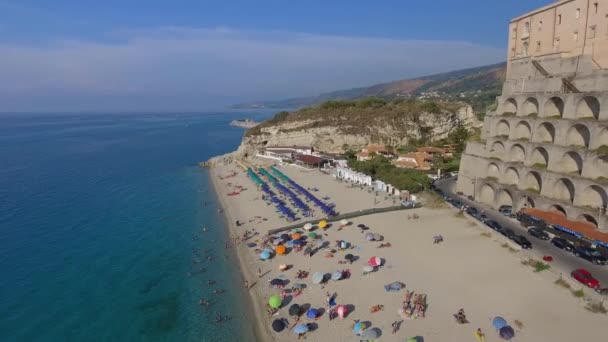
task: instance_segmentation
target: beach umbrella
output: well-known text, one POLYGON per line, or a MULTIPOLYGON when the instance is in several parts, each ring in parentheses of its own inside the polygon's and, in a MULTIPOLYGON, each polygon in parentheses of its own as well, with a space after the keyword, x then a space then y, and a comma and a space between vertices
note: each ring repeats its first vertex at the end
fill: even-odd
POLYGON ((257 246, 258 245, 254 242, 249 242, 248 244, 247 242, 247 247, 252 248, 257 246))
POLYGON ((354 260, 354 255, 350 254, 346 254, 344 258, 345 260, 352 261, 354 260))
POLYGON ((321 240, 317 240, 315 243, 315 247, 317 248, 321 248, 325 245, 325 241, 321 240))
POLYGON ((342 319, 348 314, 348 310, 347 306, 342 305, 338 305, 335 310, 338 315, 338 317, 342 319))
POLYGON ((343 275, 342 271, 337 271, 333 273, 331 277, 332 279, 332 280, 336 281, 341 279, 343 275))
POLYGON ((361 333, 360 338, 360 339, 365 340, 372 340, 377 339, 380 335, 380 334, 377 328, 368 328, 361 333))
POLYGON ((344 226, 348 225, 349 221, 345 219, 342 219, 340 222, 341 225, 344 226))
POLYGON ((300 314, 301 308, 298 304, 294 304, 290 306, 289 311, 289 315, 292 316, 298 316, 300 314))
POLYGON ((363 224, 358 224, 357 227, 360 228, 365 228, 367 227, 363 224))
POLYGON ((502 327, 499 331, 499 335, 502 339, 507 340, 509 340, 513 338, 515 334, 515 333, 512 327, 507 325, 507 326, 502 327))
POLYGON ((377 266, 381 266, 382 264, 382 259, 380 257, 374 256, 370 258, 368 262, 369 265, 372 266, 376 267, 377 266))
POLYGON ((319 227, 323 229, 324 228, 326 228, 328 224, 326 220, 323 220, 319 222, 318 225, 319 227))
POLYGON ((295 283, 294 285, 293 283, 293 288, 298 289, 302 289, 306 287, 306 285, 302 283, 295 283))
POLYGON ((343 241, 340 242, 340 247, 341 249, 345 249, 348 248, 349 244, 349 242, 343 240, 343 241))
POLYGON ((293 233, 291 236, 291 237, 293 240, 297 240, 301 238, 303 236, 299 233, 293 233))
POLYGON ((363 267, 363 271, 367 273, 372 272, 375 270, 375 267, 367 265, 363 267))
POLYGON ((375 233, 374 235, 373 233, 374 240, 377 241, 381 241, 383 238, 383 236, 377 233, 375 233))
POLYGON ((363 322, 357 322, 354 326, 354 328, 353 329, 356 334, 359 334, 367 328, 367 324, 366 324, 363 322))
POLYGON ((312 229, 313 227, 314 226, 310 223, 306 223, 303 227, 303 229, 307 230, 308 231, 312 229))
POLYGON ((293 244, 293 245, 298 246, 300 246, 304 244, 304 241, 302 240, 292 240, 293 244))
POLYGON ((286 247, 284 245, 280 245, 276 247, 276 253, 279 255, 284 255, 286 252, 286 247))
POLYGON ((318 237, 316 233, 312 232, 308 234, 308 237, 312 239, 316 239, 318 237))
POLYGON ((406 342, 419 342, 417 341, 419 340, 414 337, 407 339, 406 342))
POLYGON ((325 277, 324 273, 319 272, 315 272, 312 276, 312 281, 314 284, 318 284, 322 283, 325 277))
POLYGON ((318 315, 318 310, 314 308, 311 308, 307 311, 306 316, 309 319, 313 319, 317 317, 318 315))
POLYGON ((365 235, 365 239, 368 241, 373 241, 374 239, 374 234, 370 232, 371 233, 366 233, 365 235))
POLYGON ((292 247, 294 246, 294 242, 291 240, 290 240, 286 242, 285 245, 287 247, 292 247))
POLYGON ((307 254, 312 254, 313 252, 313 251, 312 247, 308 246, 305 250, 304 253, 307 254))
POLYGON ((276 278, 274 279, 273 279, 269 282, 271 286, 282 286, 284 285, 284 281, 280 279, 276 278))
POLYGON ((284 233, 279 237, 284 241, 286 241, 290 239, 290 238, 289 234, 284 233))
POLYGON ((281 244, 283 241, 279 238, 275 238, 277 239, 274 239, 272 243, 273 243, 273 245, 277 246, 281 244))
POLYGON ((285 320, 283 319, 275 319, 272 323, 272 328, 275 332, 279 332, 283 331, 286 327, 285 320))
POLYGON ((280 296, 277 295, 273 295, 269 297, 268 304, 269 304, 271 308, 277 309, 281 306, 282 302, 282 300, 280 296))
POLYGON ((295 326, 293 331, 294 331, 295 334, 303 334, 309 331, 307 324, 299 324, 295 326))
POLYGON ((259 256, 260 258, 260 259, 264 260, 268 260, 270 258, 271 254, 272 253, 268 250, 265 250, 261 252, 259 256))
POLYGON ((494 318, 492 322, 493 327, 497 330, 499 330, 504 327, 508 325, 507 321, 503 318, 499 316, 498 316, 494 318))

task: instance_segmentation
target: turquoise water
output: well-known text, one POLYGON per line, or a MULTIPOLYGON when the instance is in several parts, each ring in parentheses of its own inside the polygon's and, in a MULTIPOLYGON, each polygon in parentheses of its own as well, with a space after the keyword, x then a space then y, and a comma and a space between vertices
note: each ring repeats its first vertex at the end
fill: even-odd
MULTIPOLYGON (((224 250, 223 242, 227 236, 206 171, 197 167, 196 162, 236 149, 244 129, 228 126, 228 121, 241 116, 237 113, 214 114, 118 115, 0 115, 0 126, 0 297, 0 341, 226 341, 251 340, 252 327, 235 256, 224 250), (216 313, 233 317, 230 321, 218 324, 214 322, 216 313), (203 309, 198 303, 201 297, 211 298, 212 306, 203 309), (212 295, 215 288, 226 289, 225 295, 212 295), (204 255, 211 255, 215 258, 208 262, 204 255), (210 229, 202 234, 202 225, 210 229), (209 287, 209 279, 218 283, 209 287), (202 266, 207 270, 197 274, 202 266)), ((262 112, 253 118, 267 117, 262 112)))

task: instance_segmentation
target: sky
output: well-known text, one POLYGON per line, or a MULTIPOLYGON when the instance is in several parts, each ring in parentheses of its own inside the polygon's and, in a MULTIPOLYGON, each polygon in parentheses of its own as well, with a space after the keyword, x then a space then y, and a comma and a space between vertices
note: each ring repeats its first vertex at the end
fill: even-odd
POLYGON ((378 0, 273 1, 141 0, 0 0, 0 112, 55 111, 198 111, 221 108, 235 103, 256 100, 270 100, 315 95, 325 92, 501 62, 506 59, 507 25, 511 18, 551 2, 551 0, 378 0))

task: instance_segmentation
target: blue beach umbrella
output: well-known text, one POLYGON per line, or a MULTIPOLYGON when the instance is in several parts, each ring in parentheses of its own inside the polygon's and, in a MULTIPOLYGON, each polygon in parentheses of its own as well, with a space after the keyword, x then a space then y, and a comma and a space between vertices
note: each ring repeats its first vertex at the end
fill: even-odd
POLYGON ((312 278, 312 282, 315 284, 319 284, 322 282, 323 282, 325 276, 324 274, 320 272, 317 272, 313 274, 312 278))
POLYGON ((502 339, 507 340, 509 340, 513 338, 515 334, 515 333, 512 327, 507 325, 507 326, 502 327, 499 331, 499 335, 502 339))
POLYGON ((492 324, 495 329, 499 330, 504 327, 508 325, 507 321, 503 318, 499 316, 498 316, 493 319, 492 324))
POLYGON ((332 280, 336 281, 342 279, 342 275, 343 275, 342 271, 337 271, 333 273, 331 279, 332 277, 332 280))
POLYGON ((293 247, 294 245, 294 244, 293 240, 289 240, 291 241, 287 241, 285 244, 286 247, 293 247))
POLYGON ((364 322, 357 322, 354 326, 354 328, 353 329, 356 334, 359 334, 368 327, 367 326, 364 322))
POLYGON ((307 311, 306 316, 309 319, 313 319, 317 317, 318 315, 318 310, 313 308, 312 308, 307 311))
POLYGON ((304 241, 299 239, 297 240, 293 240, 293 245, 298 246, 300 246, 304 244, 304 241))
POLYGON ((303 334, 309 331, 307 324, 299 324, 295 326, 293 331, 294 331, 295 334, 303 334))

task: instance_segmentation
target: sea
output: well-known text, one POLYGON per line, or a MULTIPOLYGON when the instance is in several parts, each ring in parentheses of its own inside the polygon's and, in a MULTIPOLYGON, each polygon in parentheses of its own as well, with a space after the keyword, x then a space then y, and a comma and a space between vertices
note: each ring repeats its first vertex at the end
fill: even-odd
POLYGON ((270 117, 273 112, 111 114, 0 114, 0 341, 252 341, 254 324, 234 251, 223 248, 228 236, 223 216, 217 212, 218 202, 211 186, 208 171, 199 167, 198 162, 236 149, 244 132, 243 128, 229 126, 231 120, 247 117, 258 121, 270 117), (199 305, 200 298, 207 298, 212 303, 207 307, 199 305), (213 294, 213 290, 224 290, 223 294, 213 294), (216 323, 216 316, 222 316, 222 322, 216 323))

